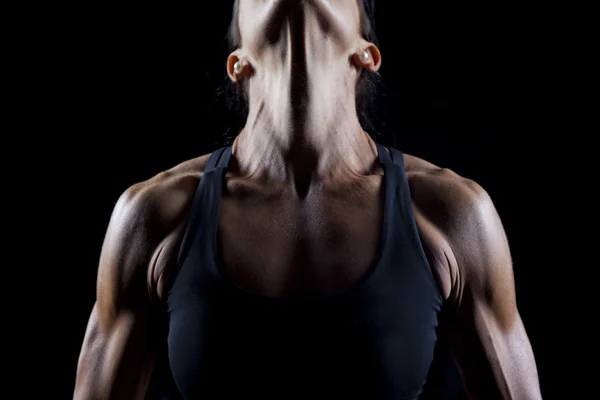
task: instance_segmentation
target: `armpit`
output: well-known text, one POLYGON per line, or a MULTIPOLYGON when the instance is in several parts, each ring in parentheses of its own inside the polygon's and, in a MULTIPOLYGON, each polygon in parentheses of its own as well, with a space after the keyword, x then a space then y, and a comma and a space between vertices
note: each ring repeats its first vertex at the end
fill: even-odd
POLYGON ((413 211, 422 244, 435 280, 442 296, 444 300, 448 300, 449 298, 454 296, 452 289, 456 287, 457 275, 457 271, 456 262, 454 256, 447 240, 437 226, 435 226, 419 208, 413 204, 413 211))

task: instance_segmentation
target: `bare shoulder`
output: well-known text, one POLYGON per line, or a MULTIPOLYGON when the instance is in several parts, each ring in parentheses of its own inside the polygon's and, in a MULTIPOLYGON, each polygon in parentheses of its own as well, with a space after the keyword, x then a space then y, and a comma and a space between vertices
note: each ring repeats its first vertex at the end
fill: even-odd
POLYGON ((182 163, 147 180, 133 184, 122 193, 113 210, 102 247, 98 277, 98 293, 109 293, 114 290, 125 293, 130 291, 132 287, 147 287, 151 296, 161 297, 166 283, 163 278, 172 263, 179 239, 185 226, 194 195, 210 155, 208 154, 182 163), (114 287, 116 281, 122 287, 114 287))
POLYGON ((170 169, 161 172, 147 180, 133 184, 121 196, 117 204, 128 207, 129 211, 137 214, 141 213, 147 217, 157 216, 164 222, 168 223, 178 216, 193 195, 211 154, 208 154, 182 163, 170 169))
POLYGON ((170 231, 184 215, 193 198, 196 189, 210 155, 206 155, 182 163, 170 169, 161 172, 147 180, 133 184, 125 190, 116 203, 108 230, 113 228, 120 229, 130 227, 134 225, 140 228, 140 224, 157 230, 170 231))
POLYGON ((405 168, 411 192, 412 199, 421 210, 428 213, 430 217, 440 222, 452 223, 462 221, 468 216, 475 216, 490 207, 492 200, 483 187, 473 180, 459 175, 450 169, 440 167, 420 158, 405 154, 405 168))
POLYGON ((473 180, 463 177, 449 169, 440 167, 417 157, 405 154, 405 168, 409 185, 417 222, 428 237, 424 239, 435 259, 439 260, 442 265, 437 267, 441 272, 442 286, 446 288, 447 295, 453 294, 459 297, 463 289, 472 282, 482 282, 481 276, 500 275, 511 278, 512 264, 504 229, 492 199, 484 188, 473 180))

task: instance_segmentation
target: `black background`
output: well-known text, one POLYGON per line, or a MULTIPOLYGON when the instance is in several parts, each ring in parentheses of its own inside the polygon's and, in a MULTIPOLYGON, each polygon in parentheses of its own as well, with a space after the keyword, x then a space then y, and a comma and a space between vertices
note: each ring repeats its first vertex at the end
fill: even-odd
MULTIPOLYGON (((577 317, 564 306, 564 290, 557 296, 557 287, 567 281, 557 273, 563 267, 581 265, 572 252, 573 235, 561 227, 575 207, 568 199, 567 163, 564 155, 573 139, 572 131, 563 129, 566 112, 555 102, 565 83, 557 78, 556 47, 559 43, 560 20, 547 24, 543 8, 506 3, 457 5, 446 2, 378 2, 377 28, 383 59, 381 74, 385 83, 386 143, 478 181, 491 195, 505 225, 513 256, 519 308, 533 345, 545 399, 576 398, 578 383, 571 384, 561 358, 566 352, 563 337, 577 317), (562 395, 564 387, 571 386, 567 398, 562 395)), ((190 4, 80 4, 56 11, 48 33, 37 38, 48 53, 38 77, 40 84, 37 100, 45 110, 36 116, 44 127, 36 152, 43 152, 40 188, 44 200, 36 206, 50 211, 41 234, 53 253, 47 269, 58 282, 51 291, 60 304, 41 317, 51 319, 47 346, 57 353, 42 362, 50 369, 57 398, 72 396, 77 360, 90 310, 95 299, 95 280, 100 249, 113 204, 126 188, 180 162, 223 147, 230 116, 218 91, 224 81, 227 52, 225 36, 231 15, 231 1, 190 4)))

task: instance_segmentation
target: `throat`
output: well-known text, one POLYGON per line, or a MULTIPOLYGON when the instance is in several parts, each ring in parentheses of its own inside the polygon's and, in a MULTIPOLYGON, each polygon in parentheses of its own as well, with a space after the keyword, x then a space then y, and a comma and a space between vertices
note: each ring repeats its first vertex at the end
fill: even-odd
POLYGON ((277 72, 263 82, 263 87, 256 87, 251 91, 249 112, 245 127, 236 140, 234 151, 244 175, 264 175, 270 179, 293 181, 299 194, 305 193, 313 180, 327 179, 339 175, 355 174, 364 175, 370 169, 377 154, 376 148, 368 134, 363 131, 356 114, 354 91, 345 89, 336 80, 335 70, 320 69, 320 72, 308 70, 306 77, 299 78, 290 70, 277 72))
POLYGON ((234 155, 239 161, 241 175, 254 176, 290 183, 299 197, 304 198, 315 183, 335 179, 354 178, 358 175, 368 175, 377 157, 377 150, 374 143, 361 127, 356 110, 356 88, 357 72, 349 66, 348 58, 333 47, 325 36, 319 37, 306 34, 319 30, 306 25, 317 23, 315 18, 306 20, 305 12, 298 12, 290 16, 287 28, 274 46, 282 48, 286 52, 268 51, 263 55, 264 67, 258 70, 248 82, 249 112, 245 127, 236 140, 234 155))

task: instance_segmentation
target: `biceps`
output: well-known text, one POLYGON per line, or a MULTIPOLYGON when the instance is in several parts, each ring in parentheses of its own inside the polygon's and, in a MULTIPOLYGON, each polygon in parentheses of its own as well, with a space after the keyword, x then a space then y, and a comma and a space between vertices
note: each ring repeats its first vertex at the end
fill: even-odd
POLYGON ((151 372, 154 365, 154 347, 150 338, 147 334, 148 318, 142 315, 135 316, 130 313, 123 312, 116 316, 109 329, 102 329, 100 324, 97 306, 95 306, 90 317, 83 344, 78 365, 75 392, 75 399, 79 400, 98 399, 135 399, 143 395, 151 372))
POLYGON ((463 375, 467 390, 473 399, 498 399, 531 400, 541 399, 537 370, 531 345, 519 314, 515 312, 513 322, 509 329, 499 323, 494 313, 482 307, 476 307, 469 322, 462 322, 455 333, 455 354, 463 375))

